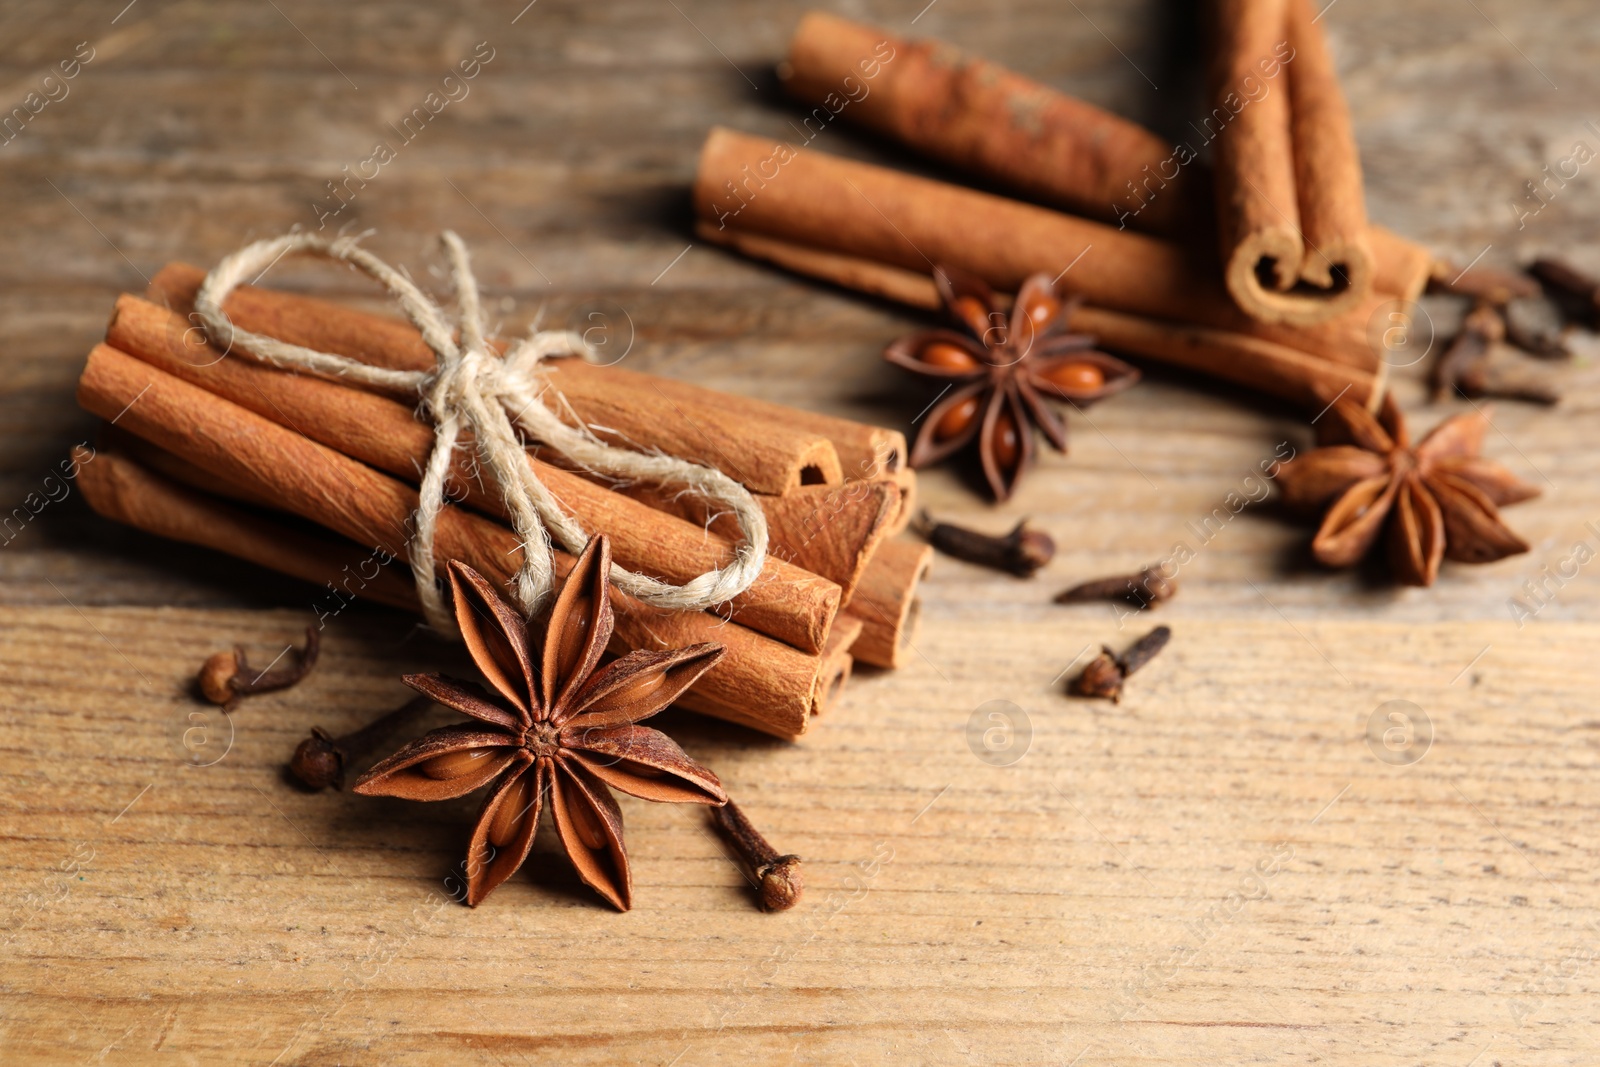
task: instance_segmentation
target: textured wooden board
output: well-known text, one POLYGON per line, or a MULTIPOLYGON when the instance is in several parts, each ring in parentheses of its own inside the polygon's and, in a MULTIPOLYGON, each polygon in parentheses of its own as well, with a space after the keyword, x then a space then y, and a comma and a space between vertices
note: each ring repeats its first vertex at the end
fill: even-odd
MULTIPOLYGON (((1600 483, 1592 462, 1600 345, 1584 338, 1558 412, 1502 403, 1487 451, 1546 492, 1507 514, 1533 552, 1411 591, 1307 566, 1304 529, 1252 498, 1261 460, 1310 440, 1297 419, 1229 392, 1166 375, 1074 419, 1072 456, 1047 455, 1010 506, 985 509, 950 472, 930 473, 921 491, 935 513, 999 529, 1029 514, 1061 541, 1057 562, 1030 584, 941 559, 927 588, 917 655, 898 673, 859 670, 845 701, 796 747, 674 712, 668 727, 721 775, 780 846, 807 857, 808 898, 795 912, 763 916, 699 812, 623 800, 638 883, 633 913, 604 911, 542 835, 531 868, 472 911, 443 895, 474 804, 415 805, 294 791, 279 768, 311 724, 344 730, 403 699, 400 671, 464 665, 397 614, 356 607, 330 622, 324 665, 303 689, 250 702, 229 725, 186 690, 202 654, 240 640, 264 663, 307 623, 315 590, 101 523, 71 493, 0 546, 0 939, 0 1048, 6 1062, 603 1063, 1592 1063, 1596 1053, 1596 641, 1595 563, 1553 580, 1580 540, 1599 549, 1600 483), (1163 558, 1184 544, 1181 597, 1160 611, 1176 638, 1117 707, 1065 699, 1057 676, 1099 643, 1126 644, 1150 621, 1048 603, 1070 581, 1163 558), (1420 734, 1368 742, 1369 719, 1388 700, 1412 701, 1420 734), (1550 604, 1519 628, 1512 602, 1543 581, 1550 604)), ((467 99, 449 106, 341 215, 437 291, 431 235, 445 225, 463 232, 506 330, 605 313, 631 365, 772 399, 902 425, 922 404, 875 355, 912 317, 740 262, 690 240, 686 188, 702 132, 715 122, 782 136, 791 120, 769 71, 801 6, 739 3, 217 4, 14 2, 0 14, 0 81, 9 107, 83 39, 104 50, 12 143, 1 147, 0 504, 19 507, 93 425, 72 403, 73 382, 114 298, 173 257, 205 264, 247 238, 316 223, 310 202, 483 39, 497 50, 467 99)), ((1590 5, 1341 1, 1326 16, 1357 120, 1374 217, 1458 259, 1504 264, 1547 250, 1600 270, 1594 172, 1586 167, 1519 229, 1509 203, 1590 131, 1600 36, 1590 5)), ((841 5, 904 32, 942 35, 1179 136, 1199 68, 1184 4, 841 5)), ((356 278, 285 264, 276 281, 376 303, 356 278)), ((901 155, 830 128, 824 148, 909 166, 901 155)), ((1456 405, 1426 408, 1415 367, 1396 386, 1422 429, 1456 405)), ((1444 333, 1454 309, 1428 305, 1444 333)))

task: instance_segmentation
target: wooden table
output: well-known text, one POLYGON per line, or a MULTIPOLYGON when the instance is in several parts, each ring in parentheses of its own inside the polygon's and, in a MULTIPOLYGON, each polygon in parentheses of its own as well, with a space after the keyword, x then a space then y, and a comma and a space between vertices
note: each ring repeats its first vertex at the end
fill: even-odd
MULTIPOLYGON (((915 662, 895 674, 861 671, 842 705, 795 746, 674 712, 668 727, 713 767, 781 847, 806 856, 807 899, 791 913, 763 915, 699 811, 625 800, 638 906, 619 916, 582 888, 546 836, 526 871, 473 911, 443 895, 475 801, 423 806, 295 791, 280 767, 311 724, 341 732, 401 700, 400 672, 460 662, 395 613, 353 606, 329 624, 323 664, 302 688, 251 701, 228 722, 189 694, 202 655, 238 641, 265 662, 304 628, 316 590, 103 523, 72 492, 31 514, 11 509, 61 493, 56 464, 94 425, 73 403, 74 379, 114 300, 175 257, 206 264, 249 238, 315 225, 328 188, 387 139, 398 150, 330 224, 374 231, 370 246, 439 290, 435 232, 461 231, 507 333, 531 322, 606 324, 634 366, 799 405, 905 425, 920 402, 876 353, 915 318, 738 260, 690 239, 686 191, 700 139, 713 122, 782 137, 792 117, 771 74, 800 5, 704 2, 391 4, 28 1, 0 13, 7 109, 86 40, 94 58, 0 152, 3 197, 0 500, 13 519, 0 554, 2 708, 0 1057, 7 1063, 1303 1063, 1455 1065, 1593 1063, 1600 1054, 1596 786, 1600 566, 1563 562, 1600 548, 1600 480, 1591 449, 1600 383, 1586 337, 1555 412, 1502 403, 1487 452, 1546 491, 1508 516, 1534 550, 1491 567, 1447 567, 1436 589, 1394 591, 1368 573, 1326 574, 1307 564, 1308 531, 1261 502, 1232 513, 1228 494, 1260 497, 1259 460, 1310 440, 1293 413, 1167 373, 1073 420, 1072 455, 1047 454, 1012 504, 992 509, 942 470, 921 483, 935 513, 997 530, 1030 514, 1063 549, 1039 580, 1022 583, 944 559, 929 583, 915 662), (1066 699, 1061 673, 1099 643, 1127 644, 1149 621, 1048 603, 1066 582, 1162 559, 1180 542, 1192 549, 1180 598, 1158 612, 1176 636, 1118 706, 1066 699), (491 56, 469 88, 405 142, 394 129, 480 41, 491 56), (980 758, 993 700, 1012 708, 1001 754, 980 758), (1512 608, 1532 582, 1549 604, 1519 623, 1512 608)), ((1522 186, 1581 142, 1599 148, 1600 37, 1591 2, 1342 0, 1326 17, 1348 83, 1377 219, 1458 260, 1508 265, 1548 250, 1600 269, 1595 163, 1536 203, 1522 186)), ((844 6, 899 31, 938 35, 1173 133, 1181 128, 1198 72, 1193 29, 1169 4, 920 2, 844 6)), ((274 282, 379 304, 356 277, 284 264, 274 282)), ((1419 428, 1465 404, 1427 406, 1415 367, 1397 385, 1419 428)), ((840 127, 821 148, 913 166, 840 127)), ((1460 309, 1429 303, 1442 334, 1460 309)))

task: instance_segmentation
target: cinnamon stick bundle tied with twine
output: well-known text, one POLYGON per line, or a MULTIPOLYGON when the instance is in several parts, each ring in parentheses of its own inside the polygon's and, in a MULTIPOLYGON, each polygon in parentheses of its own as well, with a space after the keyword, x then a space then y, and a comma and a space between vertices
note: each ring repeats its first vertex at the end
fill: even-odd
POLYGON ((623 592, 653 606, 677 610, 702 610, 741 594, 758 578, 768 546, 765 516, 747 489, 721 471, 665 455, 632 451, 602 442, 591 433, 563 422, 545 405, 540 363, 549 356, 585 354, 583 338, 570 332, 540 332, 499 356, 488 345, 477 286, 463 242, 448 230, 442 236, 460 307, 459 337, 440 309, 408 279, 348 237, 330 242, 305 233, 256 242, 225 258, 205 279, 194 304, 213 346, 226 353, 236 352, 274 366, 349 381, 375 389, 419 396, 436 424, 436 440, 422 476, 413 540, 408 553, 422 608, 432 627, 453 634, 452 616, 436 583, 433 542, 457 445, 467 434, 501 491, 513 527, 524 548, 513 591, 524 613, 538 614, 552 594, 554 579, 552 536, 570 553, 581 552, 590 535, 566 512, 524 458, 525 438, 538 441, 585 469, 614 477, 676 483, 721 503, 737 517, 742 537, 730 561, 677 586, 613 565, 613 583, 623 592), (437 359, 429 371, 390 369, 238 329, 221 308, 227 293, 287 254, 306 253, 348 262, 383 284, 396 299, 437 359))

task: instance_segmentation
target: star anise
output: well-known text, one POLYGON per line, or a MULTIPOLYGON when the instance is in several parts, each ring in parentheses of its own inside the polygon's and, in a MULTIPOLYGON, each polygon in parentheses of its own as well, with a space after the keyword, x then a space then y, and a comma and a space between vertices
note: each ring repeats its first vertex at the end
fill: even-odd
POLYGON ((1346 567, 1365 557, 1387 525, 1387 550, 1395 576, 1405 584, 1427 586, 1435 580, 1442 558, 1468 563, 1486 563, 1529 550, 1529 545, 1501 521, 1499 507, 1535 497, 1539 491, 1479 454, 1489 420, 1482 410, 1449 417, 1412 447, 1402 414, 1389 399, 1378 418, 1348 399, 1337 399, 1318 421, 1319 448, 1285 462, 1277 477, 1287 504, 1327 512, 1312 543, 1313 554, 1325 566, 1346 567))
POLYGON ((1008 316, 990 288, 981 280, 951 267, 936 267, 933 275, 945 314, 957 328, 925 330, 897 339, 884 350, 887 361, 945 384, 949 390, 927 414, 908 459, 918 469, 944 459, 977 439, 982 471, 996 499, 1007 500, 1031 460, 1034 446, 1030 425, 1036 425, 1057 451, 1067 451, 1066 424, 1046 398, 1086 404, 1125 389, 1140 379, 1137 369, 1092 347, 1093 337, 1063 332, 1077 299, 1064 297, 1046 273, 1026 278, 1008 316))
POLYGON ((665 708, 723 656, 723 647, 710 642, 666 651, 637 650, 595 670, 614 628, 609 591, 610 553, 606 538, 596 535, 577 562, 554 603, 545 637, 536 645, 523 618, 474 569, 453 560, 449 566, 456 618, 469 652, 493 691, 433 674, 404 676, 404 682, 424 695, 478 721, 435 729, 371 768, 354 786, 355 792, 427 801, 453 799, 491 783, 470 839, 466 861, 468 904, 475 906, 521 867, 530 852, 543 802, 548 798, 558 836, 583 881, 622 911, 631 905, 631 875, 624 847, 622 814, 608 786, 647 800, 722 805, 728 800, 716 776, 690 758, 666 734, 637 724, 665 708))

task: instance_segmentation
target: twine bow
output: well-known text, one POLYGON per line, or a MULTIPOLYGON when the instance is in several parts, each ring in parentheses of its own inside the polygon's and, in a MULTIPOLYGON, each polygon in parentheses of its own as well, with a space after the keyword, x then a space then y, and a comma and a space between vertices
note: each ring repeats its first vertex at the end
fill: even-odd
POLYGON ((498 356, 488 347, 478 289, 463 241, 452 231, 442 233, 459 305, 459 339, 443 311, 404 275, 359 246, 354 236, 329 241, 304 233, 255 242, 224 258, 206 277, 194 302, 212 344, 224 352, 239 351, 265 364, 420 396, 436 428, 435 444, 423 472, 409 561, 426 618, 439 632, 454 633, 454 624, 435 578, 434 535, 459 439, 465 431, 500 489, 524 554, 514 590, 523 611, 531 617, 544 607, 553 590, 553 537, 568 553, 580 554, 590 537, 538 479, 525 453, 526 443, 543 443, 586 471, 613 478, 680 484, 729 509, 742 532, 730 562, 677 586, 612 564, 612 581, 619 589, 655 607, 700 611, 726 601, 747 589, 760 574, 769 541, 765 515, 749 491, 719 470, 656 452, 634 451, 607 445, 586 428, 567 425, 540 396, 551 384, 542 360, 561 355, 593 356, 585 339, 572 331, 539 331, 498 356), (387 287, 438 359, 431 371, 392 370, 235 328, 221 306, 228 293, 290 253, 309 253, 350 263, 387 287))

